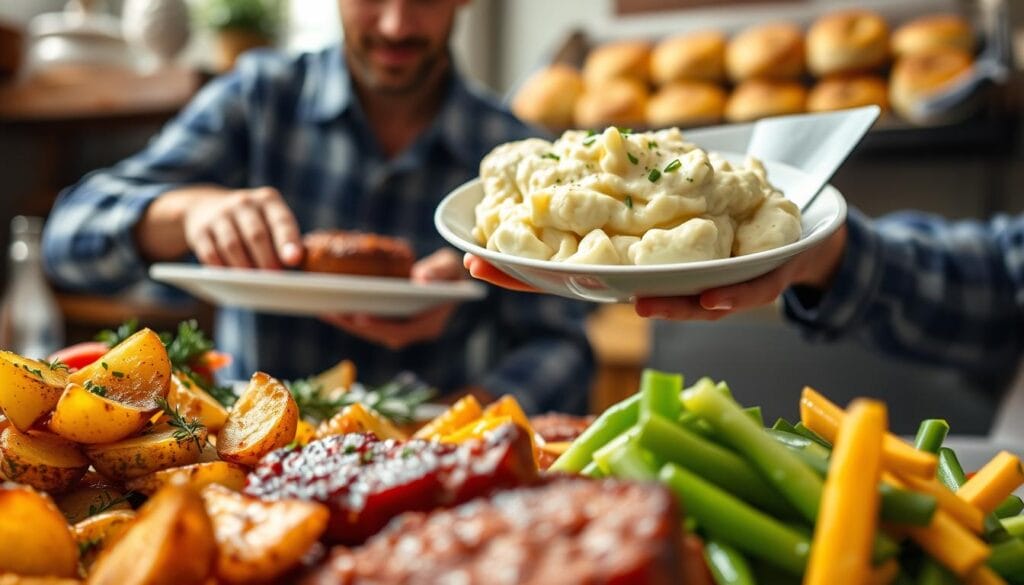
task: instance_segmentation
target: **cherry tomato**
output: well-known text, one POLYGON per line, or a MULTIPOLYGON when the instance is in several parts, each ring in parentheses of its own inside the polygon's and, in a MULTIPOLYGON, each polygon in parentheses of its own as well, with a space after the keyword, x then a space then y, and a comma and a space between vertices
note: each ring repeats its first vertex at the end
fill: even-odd
POLYGON ((78 370, 96 361, 109 350, 108 346, 103 342, 93 341, 75 344, 60 350, 50 355, 48 359, 51 362, 58 359, 69 367, 70 370, 78 370))

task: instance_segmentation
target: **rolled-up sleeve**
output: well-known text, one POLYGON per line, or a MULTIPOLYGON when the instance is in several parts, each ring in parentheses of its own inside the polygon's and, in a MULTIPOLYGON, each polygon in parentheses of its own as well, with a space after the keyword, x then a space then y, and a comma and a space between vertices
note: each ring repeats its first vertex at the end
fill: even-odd
POLYGON ((852 337, 893 356, 952 366, 974 375, 988 377, 1013 368, 1021 353, 1024 332, 1021 328, 1024 302, 1024 218, 999 217, 987 223, 972 221, 952 222, 940 217, 918 213, 895 214, 873 221, 854 211, 848 219, 848 246, 831 288, 824 294, 794 287, 783 296, 785 316, 813 338, 852 337))
POLYGON ((484 382, 484 387, 493 394, 513 394, 528 412, 558 411, 581 414, 586 412, 594 365, 594 357, 585 332, 585 319, 592 306, 555 297, 500 291, 501 330, 499 334, 508 349, 484 382))
POLYGON ((242 187, 246 181, 248 135, 246 120, 249 105, 244 98, 258 64, 252 58, 242 61, 234 73, 211 81, 176 118, 141 152, 108 169, 93 172, 61 194, 45 226, 43 238, 44 267, 52 281, 63 288, 101 292, 113 292, 137 281, 145 275, 146 266, 137 249, 134 232, 149 205, 163 193, 186 185, 213 184, 228 187, 242 187))

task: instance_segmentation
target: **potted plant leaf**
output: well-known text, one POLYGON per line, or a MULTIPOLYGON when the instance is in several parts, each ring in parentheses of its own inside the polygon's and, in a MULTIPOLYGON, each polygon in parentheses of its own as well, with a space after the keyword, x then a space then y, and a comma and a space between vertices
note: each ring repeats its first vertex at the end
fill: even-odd
POLYGON ((200 22, 215 33, 216 52, 215 65, 219 71, 226 71, 232 68, 238 56, 242 53, 253 48, 272 45, 281 31, 283 20, 283 0, 201 0, 198 12, 200 22))

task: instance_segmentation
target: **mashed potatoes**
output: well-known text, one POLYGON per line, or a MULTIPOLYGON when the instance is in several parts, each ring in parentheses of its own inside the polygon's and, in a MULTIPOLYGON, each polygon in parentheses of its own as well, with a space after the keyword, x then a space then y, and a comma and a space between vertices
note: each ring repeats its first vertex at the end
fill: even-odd
POLYGON ((480 174, 486 196, 476 208, 475 238, 489 249, 522 257, 581 264, 614 264, 641 265, 699 261, 742 255, 778 247, 799 240, 801 229, 799 209, 768 182, 763 164, 752 157, 741 167, 685 142, 678 128, 646 133, 629 133, 612 127, 597 135, 571 130, 554 142, 532 139, 504 144, 494 149, 481 163, 480 174))

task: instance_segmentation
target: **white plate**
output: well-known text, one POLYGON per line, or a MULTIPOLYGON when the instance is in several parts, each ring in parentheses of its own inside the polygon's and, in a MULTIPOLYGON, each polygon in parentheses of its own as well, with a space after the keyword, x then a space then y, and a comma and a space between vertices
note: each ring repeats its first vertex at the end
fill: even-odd
MULTIPOLYGON (((782 247, 749 255, 717 260, 673 264, 634 266, 583 265, 528 259, 485 249, 477 244, 472 235, 472 229, 475 223, 475 208, 484 196, 481 181, 474 179, 451 192, 441 203, 435 212, 435 225, 442 236, 455 247, 483 258, 504 272, 551 294, 597 302, 625 302, 637 297, 691 295, 712 288, 738 283, 767 273, 795 255, 819 243, 836 231, 845 220, 847 207, 844 198, 838 190, 828 184, 802 214, 802 235, 798 241, 782 247)), ((784 164, 765 161, 769 181, 785 193, 788 187, 796 189, 807 179, 807 173, 784 164)), ((722 154, 728 160, 742 162, 746 155, 722 154)))
POLYGON ((475 300, 486 297, 486 286, 469 281, 415 284, 405 279, 273 271, 163 263, 153 265, 149 271, 152 278, 176 286, 216 305, 240 307, 267 313, 291 315, 317 315, 327 313, 364 313, 387 317, 408 317, 444 303, 475 300))

